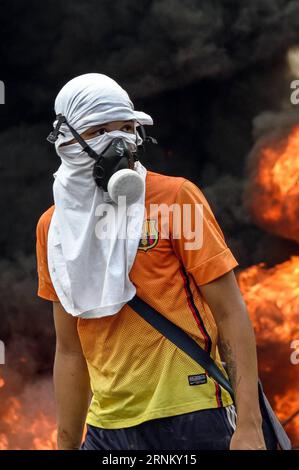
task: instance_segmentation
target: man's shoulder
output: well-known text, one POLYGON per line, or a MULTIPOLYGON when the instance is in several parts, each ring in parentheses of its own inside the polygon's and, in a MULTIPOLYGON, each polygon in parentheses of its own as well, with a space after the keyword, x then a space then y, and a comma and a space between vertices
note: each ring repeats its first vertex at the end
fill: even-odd
POLYGON ((147 174, 147 191, 152 195, 156 194, 160 194, 172 199, 175 198, 176 194, 185 182, 189 180, 183 177, 172 176, 166 175, 159 173, 148 171, 147 174))
POLYGON ((178 176, 174 176, 166 175, 164 174, 151 171, 148 171, 147 174, 150 182, 154 182, 158 184, 166 185, 170 184, 175 186, 179 186, 185 182, 186 178, 178 176))

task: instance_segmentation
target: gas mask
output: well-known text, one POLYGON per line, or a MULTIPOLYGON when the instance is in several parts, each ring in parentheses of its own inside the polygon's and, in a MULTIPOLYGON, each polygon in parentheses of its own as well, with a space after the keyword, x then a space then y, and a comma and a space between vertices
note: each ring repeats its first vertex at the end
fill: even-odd
POLYGON ((107 145, 102 152, 98 153, 87 143, 73 127, 69 124, 64 116, 60 114, 57 117, 57 122, 55 128, 46 139, 53 145, 56 141, 60 132, 60 127, 63 123, 67 125, 75 140, 79 143, 82 148, 95 162, 93 168, 93 177, 97 186, 107 192, 112 200, 117 203, 120 196, 126 197, 126 204, 131 204, 137 201, 144 190, 144 179, 134 170, 135 164, 139 159, 140 149, 144 152, 144 145, 146 142, 157 143, 155 139, 146 135, 143 126, 139 126, 142 140, 139 135, 128 134, 127 138, 117 137, 113 138, 107 145), (131 143, 133 138, 136 144, 131 143), (138 144, 142 141, 142 145, 138 144))

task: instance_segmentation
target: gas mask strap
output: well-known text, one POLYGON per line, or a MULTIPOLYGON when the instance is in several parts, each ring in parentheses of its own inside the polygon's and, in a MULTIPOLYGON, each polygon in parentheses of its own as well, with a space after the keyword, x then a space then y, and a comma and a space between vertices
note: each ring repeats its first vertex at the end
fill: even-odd
POLYGON ((57 116, 57 123, 54 130, 50 132, 50 133, 47 137, 47 141, 51 143, 51 144, 55 144, 56 141, 58 137, 58 134, 60 134, 60 128, 62 124, 62 123, 66 122, 66 120, 64 116, 60 114, 58 115, 57 116))
POLYGON ((84 151, 92 158, 95 160, 98 160, 98 156, 97 154, 87 143, 73 127, 69 124, 64 116, 58 113, 57 118, 58 121, 55 128, 48 136, 47 139, 50 143, 54 144, 58 138, 59 130, 62 124, 64 123, 67 125, 71 132, 73 136, 81 146, 84 151))
POLYGON ((145 144, 149 142, 155 144, 157 144, 158 143, 156 139, 152 137, 147 135, 145 129, 143 125, 139 124, 139 126, 138 130, 140 130, 141 137, 143 141, 144 145, 145 144))
POLYGON ((138 160, 144 156, 146 152, 146 144, 149 143, 156 144, 158 143, 156 139, 150 136, 147 136, 144 126, 142 125, 138 122, 139 125, 137 130, 137 127, 136 129, 136 133, 140 132, 140 135, 143 141, 139 148, 137 146, 137 138, 136 141, 136 146, 137 150, 135 160, 138 160))

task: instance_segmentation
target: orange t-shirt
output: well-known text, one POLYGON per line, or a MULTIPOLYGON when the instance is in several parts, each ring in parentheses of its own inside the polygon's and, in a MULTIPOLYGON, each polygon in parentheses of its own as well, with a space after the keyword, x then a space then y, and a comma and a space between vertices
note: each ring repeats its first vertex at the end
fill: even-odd
MULTIPOLYGON (((181 414, 198 410, 230 405, 232 401, 228 393, 206 374, 200 366, 152 327, 126 304, 117 314, 96 319, 78 319, 78 332, 89 371, 93 396, 87 418, 89 424, 110 429, 132 426, 151 419, 181 414)), ((195 339, 201 347, 206 349, 222 368, 217 348, 217 329, 213 316, 198 287, 211 281, 233 269, 238 264, 225 242, 223 234, 202 192, 191 182, 183 178, 167 176, 148 171, 146 179, 146 201, 147 218, 144 222, 143 231, 136 257, 129 277, 136 287, 138 296, 148 303, 195 339), (194 209, 196 203, 203 206, 201 221, 203 232, 202 243, 195 249, 186 249, 186 243, 190 243, 189 234, 181 230, 181 237, 176 236, 180 224, 174 223, 174 215, 170 211, 169 224, 170 237, 164 238, 161 212, 155 212, 153 218, 150 209, 150 204, 170 206, 174 204, 183 209, 188 204, 194 209)), ((41 217, 37 226, 37 256, 39 281, 38 296, 49 300, 58 301, 49 273, 47 262, 47 234, 54 209, 52 205, 41 217)), ((195 210, 188 215, 190 230, 195 228, 195 210)))

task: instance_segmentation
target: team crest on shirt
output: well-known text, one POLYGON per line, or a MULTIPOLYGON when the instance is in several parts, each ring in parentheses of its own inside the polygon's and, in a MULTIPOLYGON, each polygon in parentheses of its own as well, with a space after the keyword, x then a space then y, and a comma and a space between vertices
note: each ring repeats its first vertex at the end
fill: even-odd
POLYGON ((159 237, 156 220, 154 219, 148 219, 144 220, 143 225, 141 237, 139 243, 138 249, 144 251, 146 251, 153 248, 157 245, 159 237))

